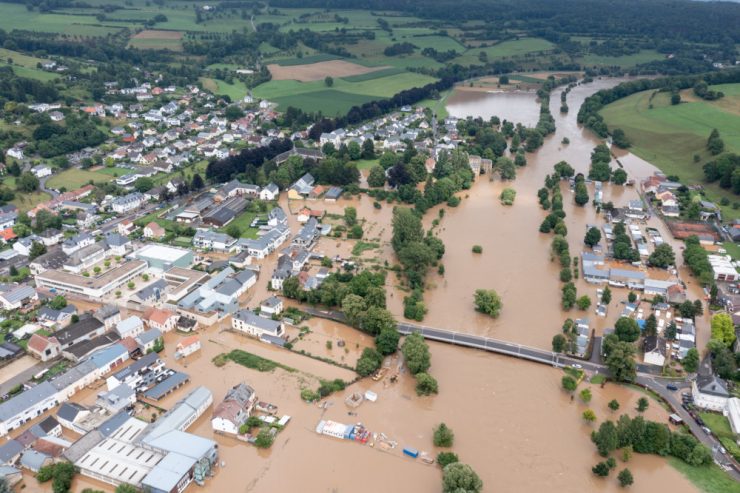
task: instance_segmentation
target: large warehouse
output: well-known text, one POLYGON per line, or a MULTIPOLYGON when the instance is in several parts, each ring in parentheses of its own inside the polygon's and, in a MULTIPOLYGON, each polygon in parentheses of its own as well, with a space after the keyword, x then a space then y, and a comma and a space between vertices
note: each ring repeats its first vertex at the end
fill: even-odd
POLYGON ((133 253, 136 258, 146 261, 149 265, 149 269, 161 271, 165 271, 175 267, 187 268, 194 262, 193 252, 185 249, 157 244, 150 244, 133 253))

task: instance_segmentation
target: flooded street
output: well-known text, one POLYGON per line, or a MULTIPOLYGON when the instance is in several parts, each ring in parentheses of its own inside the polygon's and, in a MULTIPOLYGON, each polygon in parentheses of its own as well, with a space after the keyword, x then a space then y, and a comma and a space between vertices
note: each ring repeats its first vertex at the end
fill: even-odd
MULTIPOLYGON (((168 367, 187 373, 192 381, 157 404, 167 410, 200 384, 213 391, 214 405, 187 431, 217 440, 222 463, 204 489, 192 485, 188 491, 269 493, 298 491, 336 493, 435 493, 441 491, 441 469, 403 456, 400 449, 407 446, 436 455, 432 440, 433 427, 444 421, 455 433, 454 451, 482 477, 485 492, 508 493, 548 491, 566 493, 622 491, 613 473, 607 480, 595 477, 590 468, 600 460, 589 434, 604 419, 616 419, 620 413, 634 414, 640 391, 611 384, 603 388, 581 382, 579 390, 590 387, 594 397, 588 406, 561 390, 562 370, 470 349, 430 342, 432 365, 430 372, 440 383, 438 396, 417 398, 413 382, 396 355, 385 361, 390 373, 400 372, 398 382, 363 380, 328 398, 326 409, 301 401, 301 388, 317 389, 320 379, 355 379, 355 372, 223 330, 228 321, 199 331, 203 349, 183 360, 174 360, 174 347, 183 334, 167 333, 163 356, 168 367), (293 418, 266 452, 227 436, 214 435, 209 419, 228 389, 242 381, 252 386, 260 399, 279 406, 278 414, 293 418), (389 451, 315 434, 316 424, 323 418, 347 424, 361 422, 372 432, 384 433, 399 445, 389 451), (238 347, 296 370, 263 373, 229 362, 219 369, 211 359, 238 347), (343 402, 349 394, 368 390, 376 392, 379 400, 351 409, 343 402), (589 426, 580 417, 587 406, 596 413, 597 423, 589 426), (606 406, 614 398, 622 405, 618 414, 606 406)), ((429 311, 422 324, 504 339, 547 349, 565 318, 590 317, 598 333, 616 320, 628 290, 615 288, 608 318, 596 320, 593 310, 563 312, 560 307, 559 265, 550 261, 551 236, 537 232, 545 213, 538 205, 536 193, 556 162, 566 160, 579 172, 588 173, 590 152, 598 141, 576 124, 576 111, 585 97, 619 81, 599 80, 569 92, 570 115, 554 114, 558 130, 537 153, 527 155, 528 165, 518 170, 517 180, 505 183, 481 175, 471 189, 460 193, 463 202, 456 208, 438 206, 423 217, 427 229, 442 207, 446 214, 435 231, 446 245, 444 277, 430 270, 424 298, 429 311), (480 315, 473 308, 473 291, 478 288, 496 288, 505 305, 499 320, 480 315), (504 208, 497 198, 506 185, 517 190, 515 205, 504 208), (484 249, 479 256, 470 251, 475 243, 484 249), (560 144, 564 136, 570 139, 569 145, 560 144)), ((287 329, 292 338, 304 332, 293 348, 352 367, 364 347, 373 347, 372 337, 331 321, 313 318, 287 329)), ((362 241, 378 244, 360 255, 366 266, 397 263, 390 244, 393 203, 374 207, 374 199, 364 194, 332 204, 309 200, 305 204, 340 216, 346 206, 356 207, 365 233, 362 241)), ((662 457, 635 454, 627 465, 618 460, 618 470, 628 466, 636 478, 631 493, 698 491, 662 457)), ((562 185, 571 256, 579 255, 586 224, 603 224, 593 206, 576 207, 566 183, 562 185)), ((539 113, 533 94, 515 105, 509 92, 504 106, 482 104, 482 98, 467 102, 450 99, 450 105, 469 104, 467 112, 484 111, 519 122, 539 113)), ((266 289, 278 255, 273 254, 263 263, 258 285, 248 291, 243 304, 253 307, 272 293, 266 289)), ((315 251, 349 258, 357 241, 323 237, 315 251)), ((401 321, 403 292, 395 273, 387 272, 388 308, 401 321)), ((637 188, 604 186, 604 200, 619 206, 637 197, 637 188)), ((652 174, 655 168, 629 154, 620 158, 632 179, 638 180, 652 174)), ((669 414, 652 399, 645 417, 665 423, 669 414)), ((289 202, 283 197, 280 203, 288 214, 292 231, 298 228, 294 214, 304 202, 289 202)), ((112 487, 78 476, 72 491, 89 487, 112 492, 112 487)), ((42 486, 27 475, 25 491, 52 491, 49 483, 42 486)), ((655 217, 648 224, 659 229, 681 257, 678 245, 655 217)), ((596 286, 578 280, 578 293, 595 296, 596 286)), ((698 285, 684 272, 692 300, 699 296, 698 285)), ((708 323, 698 320, 700 345, 708 336, 708 323)), ((560 103, 560 89, 551 98, 553 108, 560 103)), ((95 396, 88 390, 81 400, 89 404, 95 396)), ((498 98, 501 94, 477 93, 475 97, 498 98)))

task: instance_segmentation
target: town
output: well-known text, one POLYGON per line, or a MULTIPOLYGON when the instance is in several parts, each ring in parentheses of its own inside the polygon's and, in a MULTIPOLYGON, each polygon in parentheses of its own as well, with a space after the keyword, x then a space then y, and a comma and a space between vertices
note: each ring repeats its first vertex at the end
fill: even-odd
MULTIPOLYGON (((541 491, 610 491, 614 489, 740 492, 740 199, 736 131, 739 74, 735 42, 677 35, 675 44, 590 34, 533 20, 518 8, 498 39, 475 19, 439 19, 444 0, 430 1, 429 13, 372 0, 372 9, 280 3, 128 1, 124 7, 24 0, 24 10, 0 2, 0 14, 70 23, 69 33, 8 30, 0 17, 0 224, 0 490, 109 492, 258 491, 541 491)), ((693 7, 703 32, 710 7, 693 7)), ((610 9, 616 20, 649 28, 610 9)))

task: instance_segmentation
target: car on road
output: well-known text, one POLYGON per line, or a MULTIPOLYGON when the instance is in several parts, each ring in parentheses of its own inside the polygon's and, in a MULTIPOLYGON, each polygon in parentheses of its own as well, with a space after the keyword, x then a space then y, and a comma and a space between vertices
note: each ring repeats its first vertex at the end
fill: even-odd
POLYGON ((581 369, 583 368, 582 365, 575 363, 574 363, 570 365, 570 366, 575 369, 581 369))
POLYGON ((707 427, 706 426, 702 426, 702 429, 707 435, 711 435, 712 434, 711 430, 707 427))
POLYGON ((677 391, 678 389, 679 388, 675 385, 673 384, 669 384, 665 387, 669 390, 672 391, 677 391))
POLYGON ((705 427, 705 424, 702 418, 698 416, 696 416, 695 419, 698 424, 703 427, 705 427))

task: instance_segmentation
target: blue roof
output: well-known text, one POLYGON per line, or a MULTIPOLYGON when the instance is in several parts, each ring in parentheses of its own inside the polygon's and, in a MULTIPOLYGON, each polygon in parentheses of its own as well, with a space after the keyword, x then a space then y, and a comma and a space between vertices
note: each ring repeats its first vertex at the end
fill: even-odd
POLYGON ((183 384, 189 380, 189 375, 181 372, 175 372, 175 373, 145 392, 143 396, 155 400, 159 400, 174 389, 183 384))
POLYGON ((89 357, 89 361, 91 361, 95 364, 97 368, 102 368, 118 358, 124 356, 128 357, 128 350, 120 344, 115 344, 109 347, 99 350, 89 357))

